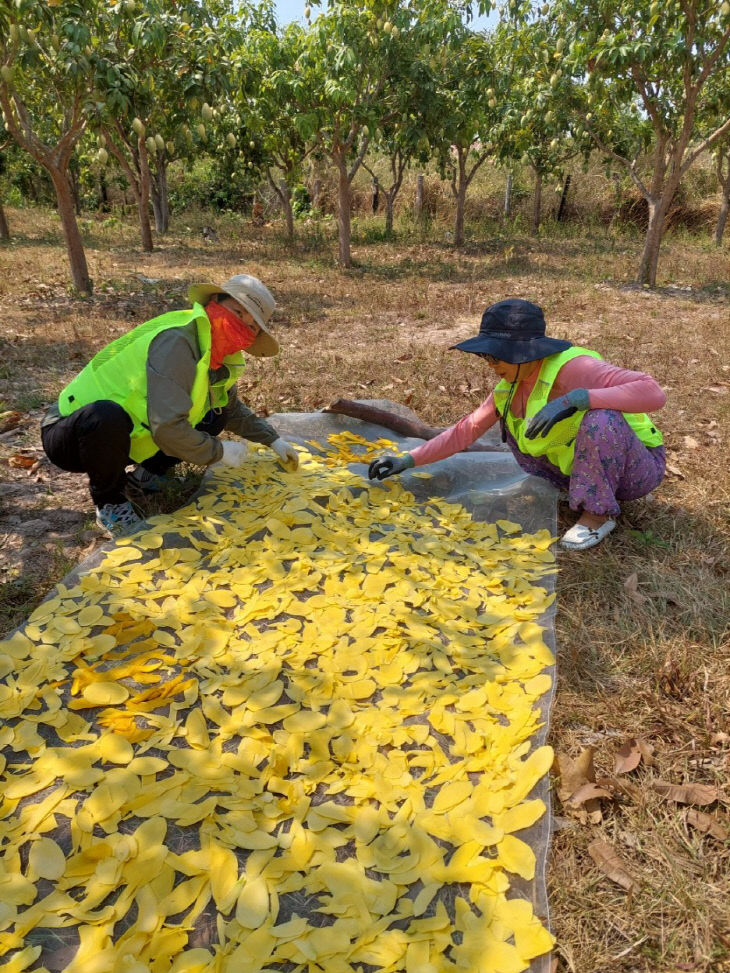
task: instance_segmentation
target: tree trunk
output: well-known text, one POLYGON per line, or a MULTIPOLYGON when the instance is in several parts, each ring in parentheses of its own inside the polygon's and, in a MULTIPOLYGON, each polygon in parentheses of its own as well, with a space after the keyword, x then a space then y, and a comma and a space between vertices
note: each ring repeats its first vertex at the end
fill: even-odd
POLYGON ((656 279, 660 246, 664 230, 665 219, 671 200, 664 197, 658 199, 648 199, 649 220, 637 277, 637 283, 653 288, 656 286, 656 279))
MULTIPOLYGON (((368 401, 353 400, 340 398, 334 401, 322 410, 323 412, 344 415, 383 426, 405 436, 427 440, 431 440, 444 431, 444 427, 434 427, 423 423, 418 418, 409 419, 371 405, 368 401)), ((463 451, 481 452, 486 451, 504 451, 505 447, 498 445, 483 445, 474 443, 466 447, 463 451)))
POLYGON ((351 201, 351 188, 347 170, 347 162, 344 148, 335 153, 334 157, 338 172, 338 227, 339 249, 339 264, 346 268, 352 267, 352 261, 350 248, 351 238, 351 221, 350 217, 351 201))
POLYGON ((539 232, 541 218, 541 204, 542 194, 543 176, 540 170, 535 169, 535 181, 533 205, 532 224, 532 231, 536 236, 539 232))
POLYGON ((454 234, 454 243, 455 247, 462 247, 465 241, 464 228, 464 219, 466 192, 466 187, 461 181, 458 188, 454 234))
POLYGON ((51 177, 56 193, 58 210, 63 229, 71 271, 74 286, 79 293, 90 294, 92 290, 92 284, 89 274, 82 240, 76 218, 74 203, 68 172, 49 167, 48 171, 51 177))
POLYGON ((292 205, 292 197, 291 190, 285 179, 281 179, 279 183, 279 194, 285 214, 287 238, 292 241, 295 235, 294 226, 294 217, 292 205))
POLYGON ((104 171, 102 169, 99 174, 99 179, 98 183, 99 187, 99 191, 100 207, 101 211, 106 213, 110 211, 110 203, 108 191, 108 187, 104 171))
POLYGON ((292 205, 292 193, 286 178, 281 178, 277 183, 274 178, 270 169, 267 168, 267 179, 272 190, 275 194, 282 207, 285 216, 287 232, 287 237, 290 241, 294 239, 294 217, 292 205))
POLYGON ((139 162, 139 190, 135 193, 137 204, 142 244, 144 252, 152 252, 153 245, 149 214, 150 185, 151 181, 144 138, 140 136, 138 140, 139 162))
POLYGON ((424 177, 423 173, 419 173, 417 177, 417 183, 414 207, 414 217, 417 223, 421 223, 424 215, 424 177))
POLYGON ((512 171, 508 171, 506 179, 505 188, 503 214, 505 219, 510 218, 511 214, 512 195, 513 179, 513 175, 512 171))
POLYGON ((571 181, 571 175, 567 174, 565 178, 560 201, 556 217, 556 222, 561 222, 564 214, 564 210, 571 181))
POLYGON ((167 163, 163 160, 158 158, 156 172, 151 178, 151 198, 157 233, 164 234, 169 230, 169 209, 167 175, 167 163))
POLYGON ((81 205, 78 178, 77 173, 70 169, 69 168, 68 178, 76 216, 81 216, 81 205))
POLYGON ((318 176, 314 181, 312 191, 312 209, 319 212, 321 209, 320 203, 322 191, 322 181, 318 176))
POLYGON ((463 246, 465 239, 464 230, 465 208, 465 204, 467 188, 467 180, 461 158, 459 158, 459 166, 458 183, 456 189, 456 209, 454 229, 454 246, 459 247, 463 246))
POLYGON ((717 247, 722 246, 724 233, 730 207, 730 176, 723 187, 721 204, 715 231, 715 235, 714 240, 717 247))
POLYGON ((10 242, 10 232, 9 227, 2 203, 0 200, 0 242, 10 242))
POLYGON ((385 231, 386 237, 392 237, 393 233, 394 211, 394 202, 397 191, 396 189, 392 189, 384 193, 386 206, 385 231))

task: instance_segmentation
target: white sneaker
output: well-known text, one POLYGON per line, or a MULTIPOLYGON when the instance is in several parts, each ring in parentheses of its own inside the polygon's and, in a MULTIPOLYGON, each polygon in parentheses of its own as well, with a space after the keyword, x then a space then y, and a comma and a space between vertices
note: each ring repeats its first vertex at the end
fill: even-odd
POLYGON ((129 502, 115 504, 108 504, 96 508, 96 523, 105 535, 112 539, 129 535, 144 524, 143 518, 139 517, 129 502))
POLYGON ((583 524, 577 523, 566 532, 560 540, 560 546, 567 550, 586 550, 600 543, 616 526, 616 521, 610 518, 596 528, 591 528, 583 524))

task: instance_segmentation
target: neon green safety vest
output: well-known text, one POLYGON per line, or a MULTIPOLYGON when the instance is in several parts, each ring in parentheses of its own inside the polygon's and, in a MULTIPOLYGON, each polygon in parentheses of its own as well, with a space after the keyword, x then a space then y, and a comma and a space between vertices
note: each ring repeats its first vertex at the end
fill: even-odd
POLYGON ((58 403, 60 415, 66 416, 95 401, 108 400, 116 402, 128 413, 134 425, 131 435, 130 459, 140 462, 156 453, 159 448, 152 438, 147 412, 147 359, 149 346, 157 335, 170 328, 182 328, 195 321, 201 356, 197 363, 195 376, 190 395, 192 403, 188 416, 191 426, 199 423, 210 409, 222 408, 227 404, 228 392, 240 373, 234 369, 245 367, 241 351, 226 357, 223 363, 228 366, 228 374, 223 380, 211 385, 209 381, 209 370, 211 350, 211 331, 210 322, 202 306, 196 303, 192 309, 169 312, 145 322, 104 347, 60 393, 58 403))
MULTIPOLYGON (((560 370, 565 363, 576 357, 587 356, 600 359, 601 355, 594 351, 575 346, 564 351, 547 357, 543 361, 535 384, 526 404, 524 418, 517 418, 509 411, 504 415, 511 383, 503 379, 498 384, 493 393, 495 405, 499 414, 505 416, 506 425, 522 453, 531 456, 544 456, 565 474, 570 476, 574 459, 575 439, 586 410, 579 410, 571 416, 554 424, 545 437, 538 436, 534 439, 528 439, 525 434, 529 422, 548 402, 551 389, 560 370)), ((663 436, 646 413, 623 413, 625 420, 643 444, 650 447, 663 444, 663 436)))

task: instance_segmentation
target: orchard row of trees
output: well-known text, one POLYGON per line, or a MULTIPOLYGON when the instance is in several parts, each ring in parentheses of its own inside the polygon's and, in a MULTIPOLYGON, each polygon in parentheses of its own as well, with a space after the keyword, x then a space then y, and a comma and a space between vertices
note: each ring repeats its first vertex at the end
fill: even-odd
POLYGON ((6 136, 47 171, 55 191, 75 287, 82 293, 92 289, 69 182, 72 161, 120 167, 136 199, 143 249, 152 250, 150 204, 160 233, 168 224, 167 175, 170 162, 211 154, 267 180, 278 197, 293 235, 292 190, 310 157, 332 168, 337 181, 339 261, 349 267, 352 179, 373 153, 389 161, 389 183, 381 184, 389 223, 406 168, 434 163, 451 186, 455 201, 454 245, 464 242, 464 206, 472 179, 488 158, 506 167, 518 160, 534 170, 536 213, 544 179, 559 175, 569 159, 597 151, 628 173, 648 204, 649 221, 637 278, 653 287, 666 216, 683 177, 701 154, 715 151, 726 216, 730 191, 730 0, 550 0, 537 8, 527 0, 509 0, 492 32, 475 32, 468 27, 470 14, 489 11, 490 0, 331 0, 325 10, 306 11, 307 24, 276 28, 272 0, 257 3, 233 0, 115 0, 0 0, 0 99, 6 136))

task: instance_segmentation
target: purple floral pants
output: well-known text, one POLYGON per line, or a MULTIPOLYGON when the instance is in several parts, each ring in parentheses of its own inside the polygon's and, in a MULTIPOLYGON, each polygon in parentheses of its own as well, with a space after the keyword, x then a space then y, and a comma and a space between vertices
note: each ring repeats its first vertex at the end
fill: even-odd
POLYGON ((569 477, 546 458, 526 455, 520 451, 514 438, 507 432, 508 444, 517 462, 524 471, 547 480, 559 489, 568 491, 570 509, 615 517, 620 511, 619 500, 631 500, 645 496, 660 484, 665 474, 665 450, 663 446, 647 447, 642 444, 619 411, 611 410, 591 410, 586 413, 576 437, 573 468, 569 477))

